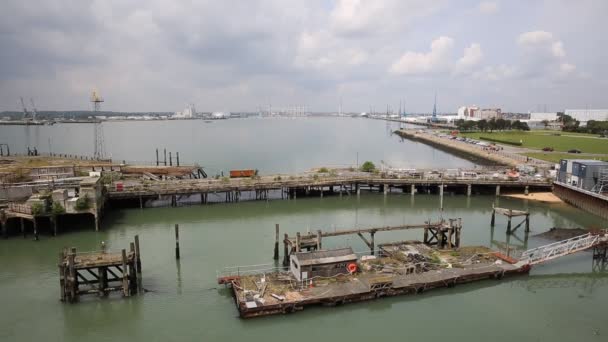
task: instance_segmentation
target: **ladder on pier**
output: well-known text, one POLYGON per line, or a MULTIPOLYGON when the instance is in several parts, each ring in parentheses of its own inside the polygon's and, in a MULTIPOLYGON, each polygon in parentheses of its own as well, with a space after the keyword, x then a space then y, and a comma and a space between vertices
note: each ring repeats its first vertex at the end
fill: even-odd
POLYGON ((602 243, 608 243, 608 230, 604 230, 599 233, 589 233, 572 238, 531 249, 524 252, 519 260, 519 264, 524 264, 533 265, 538 264, 564 256, 589 249, 602 243))

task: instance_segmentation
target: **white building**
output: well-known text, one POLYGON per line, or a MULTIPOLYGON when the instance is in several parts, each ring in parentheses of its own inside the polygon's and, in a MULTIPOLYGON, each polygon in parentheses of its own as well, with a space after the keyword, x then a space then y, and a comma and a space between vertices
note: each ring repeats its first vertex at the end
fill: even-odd
POLYGON ((555 112, 549 112, 545 113, 541 112, 531 112, 529 113, 530 117, 529 121, 537 121, 542 122, 543 120, 552 121, 556 121, 557 119, 557 113, 555 112))
POLYGON ((475 117, 475 113, 479 111, 479 107, 475 106, 463 106, 458 109, 457 118, 458 119, 472 120, 476 120, 475 117))
POLYGON ((586 126, 587 122, 591 120, 600 121, 608 121, 608 109, 565 109, 565 114, 570 116, 576 120, 580 121, 581 126, 586 126))
POLYGON ((188 119, 193 118, 196 112, 195 109, 194 104, 188 104, 184 110, 180 112, 175 112, 175 114, 171 117, 175 118, 180 119, 188 119))
POLYGON ((481 109, 476 106, 465 106, 459 108, 458 111, 457 119, 473 120, 475 121, 484 119, 489 120, 493 118, 497 119, 502 117, 501 110, 500 108, 487 108, 481 109))

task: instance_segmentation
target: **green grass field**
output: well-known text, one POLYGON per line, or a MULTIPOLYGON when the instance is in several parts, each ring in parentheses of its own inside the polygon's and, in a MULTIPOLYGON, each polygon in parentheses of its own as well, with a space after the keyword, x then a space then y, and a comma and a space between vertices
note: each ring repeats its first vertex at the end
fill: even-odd
POLYGON ((551 147, 557 152, 566 152, 571 149, 576 149, 580 150, 584 153, 603 154, 608 154, 608 138, 600 138, 596 135, 576 133, 548 131, 509 131, 507 132, 485 132, 461 133, 462 136, 478 139, 482 136, 503 140, 514 141, 519 142, 521 139, 523 148, 537 149, 540 150, 545 147, 551 147), (562 134, 560 136, 552 135, 556 133, 562 134))
POLYGON ((530 153, 524 153, 523 155, 529 156, 529 157, 548 161, 552 162, 557 163, 562 159, 595 159, 599 160, 608 161, 608 155, 604 155, 600 156, 596 155, 581 154, 561 153, 555 152, 551 153, 541 152, 532 152, 530 153))

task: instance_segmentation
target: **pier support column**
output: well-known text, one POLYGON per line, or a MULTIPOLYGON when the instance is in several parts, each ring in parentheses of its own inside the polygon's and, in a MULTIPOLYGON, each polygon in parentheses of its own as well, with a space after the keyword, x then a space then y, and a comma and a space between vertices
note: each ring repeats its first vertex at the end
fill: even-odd
POLYGON ((33 217, 33 222, 34 236, 34 240, 37 241, 39 240, 38 234, 38 230, 36 217, 33 217))
POLYGON ((529 195, 529 186, 526 185, 525 188, 524 193, 526 196, 529 195))
POLYGON ((1 230, 2 236, 5 240, 6 239, 8 238, 7 226, 7 222, 5 221, 0 221, 1 230))
POLYGON ((20 227, 21 233, 24 238, 26 238, 26 234, 24 218, 20 218, 20 227))
POLYGON ((493 207, 491 218, 491 227, 494 227, 495 225, 495 211, 493 207))
POLYGON ((383 187, 383 191, 384 195, 388 195, 387 194, 389 190, 389 186, 388 184, 384 184, 383 187))
POLYGON ((440 201, 440 210, 443 210, 443 200, 444 190, 444 186, 442 183, 440 186, 439 184, 440 201))
POLYGON ((467 196, 470 197, 472 192, 472 186, 473 185, 469 184, 467 186, 467 196))
POLYGON ((511 219, 512 221, 511 209, 508 216, 507 230, 507 234, 511 234, 512 233, 511 228, 511 219))
POLYGON ((94 214, 95 231, 99 231, 100 227, 99 216, 96 214, 94 214))
POLYGON ((53 236, 57 236, 57 216, 53 215, 49 217, 51 218, 50 219, 53 230, 53 236))
POLYGON ((411 184, 411 192, 410 190, 411 195, 414 195, 415 194, 416 190, 415 184, 411 184))
POLYGON ((360 186, 357 182, 355 185, 356 191, 357 196, 360 196, 361 191, 360 186))
POLYGON ((370 240, 370 245, 371 255, 374 255, 375 253, 375 231, 371 231, 370 234, 371 239, 370 240))
POLYGON ((283 240, 284 246, 283 265, 285 267, 289 266, 289 258, 288 239, 288 234, 284 234, 284 242, 283 240))
POLYGON ((496 188, 496 196, 499 196, 500 194, 500 185, 497 185, 496 188))
POLYGON ((273 259, 276 260, 280 259, 279 258, 279 223, 275 224, 275 237, 274 254, 273 259))
POLYGON ((317 250, 321 250, 322 248, 322 234, 321 230, 318 230, 317 233, 317 250))
POLYGON ((320 189, 320 197, 323 198, 323 186, 321 186, 320 189))
POLYGON ((296 235, 296 242, 295 251, 297 252, 301 252, 300 243, 301 245, 301 237, 300 232, 297 232, 296 235))
POLYGON ((525 223, 525 233, 531 232, 530 231, 530 225, 529 214, 526 214, 525 223))

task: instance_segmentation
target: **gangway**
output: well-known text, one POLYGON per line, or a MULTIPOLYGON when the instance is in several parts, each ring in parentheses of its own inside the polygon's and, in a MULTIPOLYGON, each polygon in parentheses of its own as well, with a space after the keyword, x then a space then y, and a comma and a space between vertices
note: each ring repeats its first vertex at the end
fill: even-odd
POLYGON ((564 256, 592 248, 601 244, 608 244, 608 230, 603 230, 598 233, 589 233, 572 238, 541 246, 536 248, 530 249, 522 253, 521 257, 519 260, 518 264, 523 265, 535 265, 564 256))

